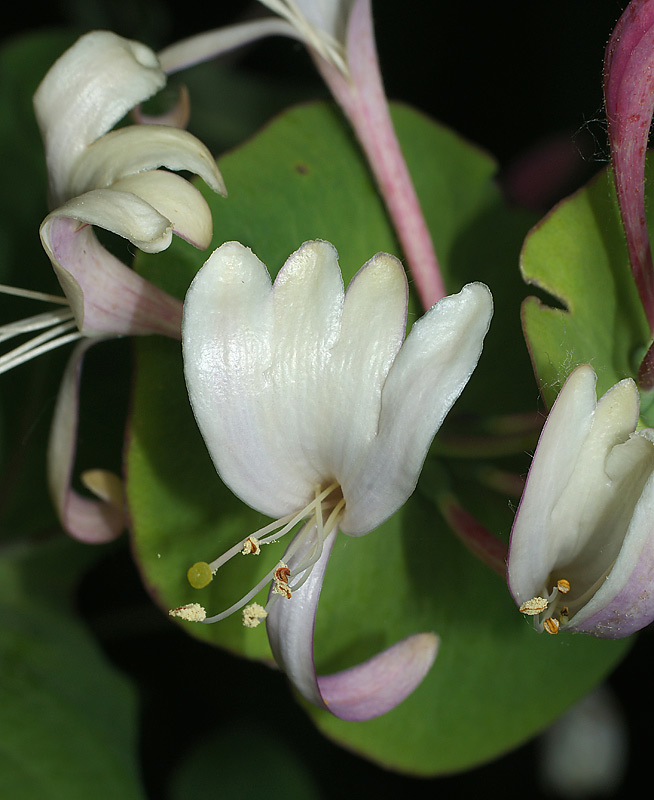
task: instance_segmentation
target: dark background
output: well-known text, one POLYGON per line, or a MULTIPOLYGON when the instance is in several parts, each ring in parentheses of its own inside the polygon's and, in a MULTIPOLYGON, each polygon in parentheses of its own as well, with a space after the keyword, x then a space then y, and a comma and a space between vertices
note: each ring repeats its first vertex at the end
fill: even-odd
MULTIPOLYGON (((603 49, 626 0, 526 0, 522 4, 373 1, 379 50, 388 96, 408 102, 438 118, 496 156, 505 175, 522 154, 553 136, 562 136, 579 155, 578 170, 569 174, 566 191, 599 169, 608 160, 601 88, 603 49)), ((504 796, 551 797, 538 783, 538 743, 531 743, 497 761, 465 774, 426 781, 388 773, 323 740, 291 698, 282 676, 188 640, 178 628, 170 629, 145 593, 124 544, 111 551, 81 586, 78 604, 112 661, 138 682, 143 700, 141 742, 144 778, 152 800, 161 800, 179 751, 203 735, 216 720, 255 728, 262 718, 273 724, 283 708, 284 729, 325 797, 370 795, 459 798, 502 792, 504 796), (118 579, 125 610, 138 609, 132 629, 117 629, 113 622, 122 611, 106 603, 118 579), (189 727, 189 709, 204 708, 189 727), (173 702, 166 689, 174 683, 177 688, 173 702)), ((40 7, 37 20, 31 3, 13 9, 14 18, 3 37, 46 26, 105 27, 158 48, 201 30, 237 21, 259 7, 243 0, 207 4, 194 0, 176 3, 153 0, 117 0, 111 3, 70 0, 40 7)), ((649 744, 651 636, 645 632, 611 680, 627 720, 630 744, 629 771, 617 797, 635 794, 649 776, 649 744)), ((295 85, 301 98, 326 94, 302 47, 281 39, 265 42, 239 56, 240 70, 295 85)), ((549 684, 545 664, 543 692, 556 691, 556 675, 549 684)), ((270 786, 271 796, 284 791, 284 775, 279 775, 279 786, 270 786)), ((216 774, 216 797, 222 796, 220 773, 216 774)))

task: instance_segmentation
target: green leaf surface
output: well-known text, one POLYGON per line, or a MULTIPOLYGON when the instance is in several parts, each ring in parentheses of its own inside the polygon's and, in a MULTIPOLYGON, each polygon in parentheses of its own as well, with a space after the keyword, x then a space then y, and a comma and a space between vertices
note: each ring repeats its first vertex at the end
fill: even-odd
MULTIPOLYGON (((618 381, 629 376, 636 377, 640 363, 650 340, 647 323, 632 276, 611 171, 606 168, 586 186, 559 204, 531 231, 525 242, 521 264, 525 280, 544 290, 564 307, 556 308, 534 297, 527 298, 523 308, 523 323, 534 365, 546 402, 550 406, 566 377, 574 367, 582 363, 591 363, 598 376, 598 394, 602 394, 618 381)), ((650 160, 648 170, 650 187, 654 166, 650 160)))
POLYGON ((108 664, 86 628, 71 616, 64 601, 81 569, 94 557, 91 550, 63 538, 43 543, 39 549, 26 547, 3 552, 0 564, 0 797, 16 800, 87 800, 90 796, 98 800, 143 800, 136 764, 136 705, 133 690, 126 680, 108 664))
MULTIPOLYGON (((423 684, 406 702, 382 718, 364 723, 346 723, 318 709, 307 708, 319 728, 339 743, 387 767, 424 776, 450 772, 486 761, 534 735, 604 676, 625 652, 626 644, 572 636, 540 637, 517 611, 502 581, 473 559, 448 530, 430 498, 432 484, 428 478, 398 514, 364 538, 338 537, 323 588, 316 627, 316 657, 319 673, 348 667, 417 631, 436 631, 442 638, 438 659, 423 684)), ((230 494, 217 477, 191 413, 184 384, 179 343, 152 339, 138 342, 133 409, 127 448, 127 485, 135 554, 149 589, 164 608, 199 601, 213 614, 230 605, 252 587, 283 551, 233 560, 205 590, 193 591, 184 576, 193 561, 210 560, 267 521, 230 494)), ((210 199, 214 213, 215 245, 234 238, 251 247, 275 274, 289 253, 309 238, 332 240, 339 251, 346 284, 364 262, 379 249, 400 254, 385 211, 355 141, 334 110, 320 103, 291 110, 270 125, 258 136, 220 161, 230 197, 210 199)), ((494 164, 489 158, 447 130, 405 107, 394 107, 394 119, 452 292, 469 280, 486 280, 493 289, 499 314, 475 380, 460 400, 464 410, 518 411, 535 393, 526 351, 520 351, 518 247, 526 229, 526 217, 507 211, 493 182, 494 164)), ((205 256, 178 242, 166 254, 136 260, 141 273, 181 297, 205 256)), ((186 625, 190 634, 254 659, 271 658, 263 627, 246 631, 237 615, 213 626, 186 625)), ((506 497, 498 497, 491 514, 498 516, 497 530, 509 530, 511 515, 506 497)), ((419 313, 413 301, 411 322, 419 313)))

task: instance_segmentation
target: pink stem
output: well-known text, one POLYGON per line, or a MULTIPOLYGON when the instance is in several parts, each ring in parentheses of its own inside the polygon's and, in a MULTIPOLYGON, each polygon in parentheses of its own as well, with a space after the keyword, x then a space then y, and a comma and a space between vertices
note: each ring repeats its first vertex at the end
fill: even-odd
POLYGON ((315 55, 315 61, 334 97, 352 125, 366 155, 408 261, 423 306, 427 309, 447 294, 430 234, 392 123, 382 82, 373 32, 370 0, 357 0, 352 10, 348 25, 347 40, 347 62, 350 72, 349 80, 334 65, 315 55))
POLYGON ((507 545, 490 532, 459 504, 457 500, 450 493, 444 493, 438 501, 441 512, 452 529, 459 539, 473 555, 503 578, 506 576, 506 563, 508 556, 508 549, 507 545))

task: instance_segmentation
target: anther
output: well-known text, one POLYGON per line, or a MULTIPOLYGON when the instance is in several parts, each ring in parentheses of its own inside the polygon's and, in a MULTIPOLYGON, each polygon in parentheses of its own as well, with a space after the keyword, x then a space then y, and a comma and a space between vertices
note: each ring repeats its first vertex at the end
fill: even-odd
POLYGON ((206 612, 203 607, 196 603, 193 603, 170 610, 169 615, 173 617, 177 617, 187 621, 202 622, 206 617, 206 612))
POLYGON ((548 633, 553 635, 558 634, 560 625, 559 620, 553 617, 550 617, 543 622, 543 627, 548 633))
POLYGON ((242 548, 241 553, 244 555, 252 554, 255 555, 259 555, 261 551, 260 541, 255 536, 249 536, 245 541, 242 548))
POLYGON ((213 580, 213 574, 210 565, 205 562, 197 562, 190 567, 187 573, 187 578, 191 586, 196 589, 200 589, 205 587, 213 580))
POLYGON ((243 624, 245 627, 252 628, 256 627, 268 616, 268 612, 259 603, 253 603, 243 608, 242 615, 243 624))
POLYGON ((559 579, 556 584, 556 587, 559 592, 565 594, 569 592, 571 587, 570 582, 566 579, 559 579))
POLYGON ((548 606, 548 599, 538 596, 523 603, 519 608, 519 610, 522 614, 530 616, 535 616, 546 610, 548 606))
POLYGON ((275 582, 278 583, 288 584, 290 577, 290 570, 285 564, 281 563, 277 569, 275 570, 274 577, 275 582))
POLYGON ((560 610, 560 615, 563 617, 567 618, 569 615, 569 607, 567 606, 563 606, 560 610))

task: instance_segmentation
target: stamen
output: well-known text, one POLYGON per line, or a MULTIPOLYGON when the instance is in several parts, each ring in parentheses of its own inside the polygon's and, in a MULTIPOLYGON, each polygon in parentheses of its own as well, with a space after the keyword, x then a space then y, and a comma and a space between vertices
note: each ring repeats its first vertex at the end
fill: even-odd
POLYGON ((549 604, 548 599, 538 596, 523 603, 519 608, 519 610, 522 614, 530 616, 535 616, 540 614, 546 610, 549 604))
POLYGON ((187 621, 202 622, 206 619, 206 612, 203 607, 196 603, 193 603, 170 610, 169 615, 173 617, 177 617, 187 621))
POLYGON ((242 614, 243 624, 245 627, 252 628, 256 627, 268 616, 268 612, 259 603, 252 603, 244 608, 242 614))
POLYGON ((299 522, 306 520, 304 527, 297 533, 286 552, 285 558, 289 561, 307 542, 305 531, 312 530, 314 525, 317 533, 316 541, 300 563, 293 568, 293 574, 301 576, 294 585, 290 585, 291 571, 287 564, 280 561, 240 600, 221 613, 198 621, 212 623, 224 619, 238 610, 243 609, 243 622, 246 627, 255 627, 263 618, 260 609, 267 614, 277 595, 290 599, 292 595, 307 579, 322 553, 325 537, 332 532, 343 512, 345 505, 339 483, 335 481, 324 489, 316 488, 314 498, 300 511, 286 516, 267 525, 240 541, 211 563, 198 562, 189 569, 187 575, 190 585, 201 590, 210 583, 218 568, 234 557, 237 553, 259 555, 262 544, 271 544, 295 528, 299 522), (255 603, 249 603, 267 584, 273 582, 272 595, 265 609, 255 603), (328 510, 329 515, 325 523, 324 515, 328 510), (330 498, 337 490, 337 494, 330 498))
POLYGON ((63 345, 83 338, 83 334, 77 330, 75 321, 71 321, 56 326, 49 331, 34 338, 0 357, 0 374, 10 370, 32 359, 63 345))
POLYGON ((51 303, 66 307, 55 309, 0 326, 0 343, 18 336, 36 331, 45 331, 0 357, 0 374, 10 370, 53 349, 81 338, 82 334, 78 330, 68 300, 60 296, 0 284, 0 294, 4 294, 51 303))
POLYGON ((261 551, 260 543, 258 539, 254 536, 250 536, 244 541, 243 547, 241 551, 243 555, 253 554, 254 555, 259 555, 261 551))
POLYGON ((213 580, 213 573, 208 563, 204 562, 197 562, 191 566, 187 572, 187 578, 190 585, 194 588, 201 589, 207 586, 213 580))
POLYGON ((559 579, 556 584, 556 588, 560 593, 567 594, 570 590, 571 586, 569 581, 566 579, 559 579))
POLYGON ((69 304, 67 298, 42 292, 36 291, 0 284, 0 294, 5 294, 19 297, 68 306, 69 304))
POLYGON ((548 633, 553 635, 558 634, 560 624, 559 620, 554 617, 550 617, 543 621, 543 627, 548 633))

